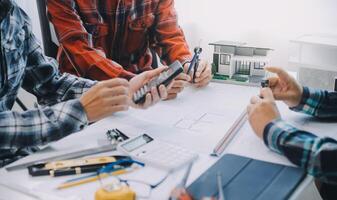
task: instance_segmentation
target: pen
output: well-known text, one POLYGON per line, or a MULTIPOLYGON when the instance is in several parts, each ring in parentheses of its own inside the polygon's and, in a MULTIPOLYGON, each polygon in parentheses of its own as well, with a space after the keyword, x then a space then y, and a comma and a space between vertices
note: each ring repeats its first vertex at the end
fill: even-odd
POLYGON ((71 180, 68 181, 58 186, 57 189, 64 189, 80 185, 96 181, 100 179, 106 178, 110 176, 115 176, 127 173, 132 171, 134 169, 127 168, 129 169, 119 169, 111 173, 105 173, 93 176, 94 177, 89 177, 87 176, 83 179, 78 179, 75 181, 70 182, 71 180))
POLYGON ((220 172, 218 172, 217 175, 217 180, 218 192, 219 196, 218 194, 218 200, 225 200, 225 197, 223 187, 222 180, 222 176, 220 172))
POLYGON ((185 188, 187 181, 188 178, 192 168, 193 164, 193 162, 189 163, 188 167, 181 182, 180 183, 177 187, 185 188))
POLYGON ((114 176, 124 174, 134 170, 135 169, 139 166, 143 167, 145 164, 141 162, 136 161, 127 159, 123 159, 125 160, 120 160, 116 162, 110 164, 104 167, 100 170, 99 169, 98 176, 96 173, 94 174, 82 177, 69 180, 57 187, 57 189, 63 189, 71 187, 80 185, 91 182, 96 181, 100 179, 105 178, 111 175, 114 176), (131 167, 127 168, 119 165, 122 165, 128 162, 131 162, 137 165, 131 165, 131 167))
MULTIPOLYGON (((181 189, 181 188, 185 189, 187 181, 188 178, 192 168, 194 162, 193 161, 189 163, 188 166, 187 170, 186 170, 184 175, 181 181, 175 188, 177 189, 181 189)), ((170 196, 169 200, 189 200, 191 199, 189 195, 186 194, 188 193, 183 193, 185 194, 182 194, 178 197, 176 197, 173 195, 170 196)))

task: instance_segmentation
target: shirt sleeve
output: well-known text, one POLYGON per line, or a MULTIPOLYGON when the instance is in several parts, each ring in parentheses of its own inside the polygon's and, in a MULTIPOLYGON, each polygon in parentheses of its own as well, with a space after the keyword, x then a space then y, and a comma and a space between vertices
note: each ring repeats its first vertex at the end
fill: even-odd
POLYGON ((321 90, 317 90, 306 87, 303 88, 303 93, 301 101, 299 105, 290 109, 294 110, 292 111, 302 112, 316 117, 323 118, 328 118, 337 117, 337 93, 335 92, 330 92, 321 90))
POLYGON ((264 142, 271 150, 284 155, 293 163, 306 170, 310 174, 324 182, 329 183, 337 184, 337 141, 331 138, 320 138, 306 131, 299 130, 280 119, 277 119, 267 125, 264 131, 264 142))
MULTIPOLYGON (((117 77, 122 77, 128 79, 132 78, 134 74, 123 69, 123 67, 117 63, 107 58, 106 57, 102 49, 98 49, 93 47, 92 35, 85 30, 83 23, 75 8, 76 4, 75 0, 48 0, 47 2, 49 17, 54 26, 59 39, 60 44, 68 55, 68 57, 77 67, 79 72, 82 77, 88 77, 94 80, 104 80, 117 77)), ((100 32, 104 30, 96 30, 100 32)), ((106 33, 109 30, 105 30, 106 33)))
POLYGON ((82 94, 92 87, 97 82, 86 79, 81 78, 68 74, 61 74, 58 69, 58 64, 55 60, 44 55, 41 48, 34 35, 30 33, 30 37, 26 40, 26 44, 28 48, 27 53, 28 56, 27 61, 27 65, 25 70, 25 74, 22 87, 29 92, 36 96, 40 104, 45 105, 51 105, 73 99, 76 99, 82 96, 82 94))
POLYGON ((46 144, 50 142, 58 140, 82 129, 88 124, 87 116, 79 100, 70 100, 48 107, 49 106, 20 113, 12 111, 0 112, 0 148, 5 149, 22 148, 46 144))
POLYGON ((88 124, 87 116, 83 107, 78 98, 87 90, 96 83, 96 82, 75 77, 67 74, 61 75, 58 70, 56 61, 49 58, 44 55, 40 46, 31 31, 30 25, 26 24, 25 28, 27 35, 24 41, 25 50, 23 56, 27 56, 26 67, 24 73, 24 79, 22 85, 23 88, 37 97, 40 103, 45 104, 44 106, 39 108, 20 113, 13 111, 8 111, 0 112, 0 149, 10 149, 21 148, 45 144, 49 142, 57 140, 82 129, 88 124))
POLYGON ((165 62, 169 64, 177 60, 184 64, 187 61, 191 60, 191 54, 184 35, 183 31, 179 25, 176 11, 174 7, 174 0, 164 0, 159 2, 159 4, 155 18, 156 23, 155 28, 155 35, 160 47, 162 47, 161 57, 165 62))

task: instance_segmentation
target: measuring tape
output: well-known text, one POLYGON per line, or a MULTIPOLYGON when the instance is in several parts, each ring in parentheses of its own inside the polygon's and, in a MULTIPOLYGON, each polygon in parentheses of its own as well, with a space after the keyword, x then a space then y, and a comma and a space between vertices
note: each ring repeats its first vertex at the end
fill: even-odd
POLYGON ((136 199, 136 195, 134 191, 132 190, 127 186, 122 186, 117 189, 112 190, 114 191, 109 191, 103 188, 100 188, 95 194, 95 200, 134 200, 136 199))
POLYGON ((47 163, 44 168, 47 169, 51 169, 55 170, 68 168, 73 167, 81 167, 85 166, 103 164, 107 164, 113 162, 117 161, 116 160, 114 157, 110 157, 106 156, 107 157, 99 157, 83 159, 69 160, 58 161, 47 163))

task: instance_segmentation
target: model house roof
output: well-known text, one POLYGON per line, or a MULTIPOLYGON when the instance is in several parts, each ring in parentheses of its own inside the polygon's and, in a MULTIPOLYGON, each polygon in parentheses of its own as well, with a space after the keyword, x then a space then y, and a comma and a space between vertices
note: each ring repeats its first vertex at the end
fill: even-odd
POLYGON ((219 46, 236 47, 245 48, 260 49, 269 51, 267 50, 274 50, 270 48, 260 47, 248 46, 247 43, 242 42, 226 41, 218 41, 216 42, 211 43, 208 45, 219 46))

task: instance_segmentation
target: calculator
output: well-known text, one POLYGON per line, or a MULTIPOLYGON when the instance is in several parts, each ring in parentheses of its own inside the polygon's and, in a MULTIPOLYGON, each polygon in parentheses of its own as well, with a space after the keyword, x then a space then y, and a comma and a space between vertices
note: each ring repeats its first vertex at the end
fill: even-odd
POLYGON ((184 148, 154 139, 146 134, 144 134, 139 136, 129 139, 119 144, 117 147, 118 150, 125 153, 135 160, 142 162, 151 166, 155 167, 169 171, 173 171, 182 167, 192 162, 198 158, 197 154, 184 148))
POLYGON ((136 92, 135 92, 133 96, 133 100, 135 104, 144 103, 145 101, 146 94, 150 92, 153 87, 154 87, 158 88, 161 84, 162 85, 168 86, 172 80, 176 77, 182 72, 183 72, 183 68, 180 62, 178 61, 176 61, 170 65, 168 69, 164 70, 160 75, 146 84, 136 92))

